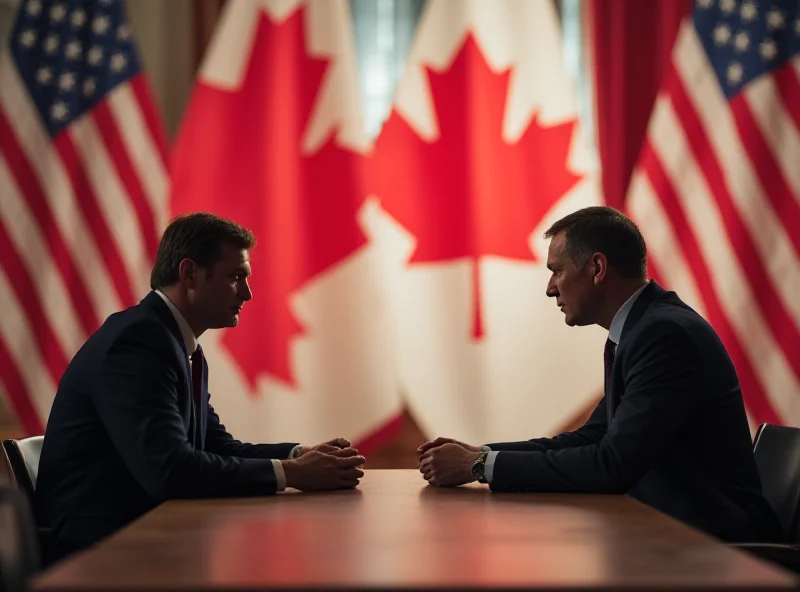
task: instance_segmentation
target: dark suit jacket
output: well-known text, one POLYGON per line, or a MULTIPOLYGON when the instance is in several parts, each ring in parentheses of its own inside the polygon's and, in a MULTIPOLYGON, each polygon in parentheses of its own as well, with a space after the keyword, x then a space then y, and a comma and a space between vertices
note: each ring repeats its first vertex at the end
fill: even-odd
POLYGON ((573 432, 525 442, 490 444, 491 449, 502 451, 496 457, 491 488, 496 491, 624 493, 726 541, 775 541, 783 538, 778 519, 762 494, 742 397, 734 367, 724 347, 712 327, 673 292, 667 292, 651 281, 635 302, 624 325, 606 393, 584 426, 573 432))
POLYGON ((49 416, 39 467, 34 504, 38 525, 52 529, 50 561, 92 544, 165 501, 173 498, 266 495, 276 492, 276 479, 270 459, 286 459, 294 443, 253 445, 239 442, 230 436, 209 403, 206 371, 204 375, 199 429, 194 418, 190 366, 180 330, 170 310, 157 293, 151 292, 140 304, 110 316, 77 353, 63 375, 49 416))

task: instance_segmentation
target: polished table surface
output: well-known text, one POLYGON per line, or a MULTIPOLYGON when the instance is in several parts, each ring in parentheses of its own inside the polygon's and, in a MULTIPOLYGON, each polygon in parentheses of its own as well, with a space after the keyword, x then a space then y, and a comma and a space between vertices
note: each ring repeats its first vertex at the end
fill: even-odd
POLYGON ((97 546, 53 567, 34 582, 36 590, 152 590, 363 589, 386 588, 447 589, 470 587, 548 589, 663 590, 783 589, 797 584, 790 574, 724 545, 626 496, 608 496, 492 493, 484 486, 474 485, 453 489, 429 487, 416 470, 371 470, 355 490, 310 494, 291 491, 265 498, 176 501, 165 503, 97 546))

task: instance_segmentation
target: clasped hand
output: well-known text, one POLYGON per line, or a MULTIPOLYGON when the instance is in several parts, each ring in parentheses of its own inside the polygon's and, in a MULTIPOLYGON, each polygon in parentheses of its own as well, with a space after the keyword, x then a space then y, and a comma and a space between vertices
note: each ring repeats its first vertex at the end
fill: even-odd
POLYGON ((430 484, 438 486, 451 487, 462 485, 474 481, 471 470, 473 464, 479 457, 481 453, 481 447, 473 446, 448 438, 438 438, 422 445, 416 450, 420 460, 419 469, 423 476, 430 484))
POLYGON ((296 458, 313 451, 316 451, 328 454, 335 453, 343 449, 351 447, 351 443, 345 438, 335 438, 333 439, 314 446, 302 446, 295 457, 296 458))
MULTIPOLYGON (((338 438, 313 446, 302 446, 294 459, 282 461, 286 478, 286 486, 306 491, 351 488, 356 487, 364 474, 360 467, 365 463, 365 459, 345 438, 338 438)), ((419 469, 425 479, 432 485, 447 487, 459 486, 473 481, 471 467, 481 454, 481 448, 448 438, 438 438, 422 445, 416 450, 420 460, 419 469)))
POLYGON ((343 438, 338 438, 313 446, 303 446, 294 459, 285 460, 281 461, 286 479, 286 486, 305 491, 312 491, 353 488, 359 485, 359 480, 364 474, 360 468, 365 462, 365 458, 359 454, 358 450, 351 447, 350 442, 343 438))

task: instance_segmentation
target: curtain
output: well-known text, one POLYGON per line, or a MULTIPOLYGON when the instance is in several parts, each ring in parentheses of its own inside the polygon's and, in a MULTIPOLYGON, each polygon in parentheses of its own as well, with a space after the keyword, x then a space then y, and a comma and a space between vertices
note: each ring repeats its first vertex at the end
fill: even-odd
POLYGON ((692 4, 691 0, 585 0, 589 16, 589 41, 593 58, 596 105, 596 129, 606 203, 622 210, 632 170, 637 161, 641 144, 646 132, 651 110, 663 76, 668 67, 673 43, 683 17, 689 14, 692 4))
POLYGON ((213 35, 220 15, 225 5, 227 0, 195 0, 193 15, 194 35, 193 44, 194 48, 193 57, 193 69, 196 71, 202 60, 205 50, 213 35))
POLYGON ((390 111, 396 85, 403 73, 406 59, 412 43, 418 20, 424 4, 423 0, 350 0, 357 50, 360 86, 365 128, 369 136, 374 138, 379 132, 390 111))
POLYGON ((173 137, 178 125, 193 82, 194 72, 193 40, 191 27, 192 15, 196 7, 194 0, 134 0, 126 3, 127 14, 133 30, 133 37, 166 125, 169 138, 173 137))

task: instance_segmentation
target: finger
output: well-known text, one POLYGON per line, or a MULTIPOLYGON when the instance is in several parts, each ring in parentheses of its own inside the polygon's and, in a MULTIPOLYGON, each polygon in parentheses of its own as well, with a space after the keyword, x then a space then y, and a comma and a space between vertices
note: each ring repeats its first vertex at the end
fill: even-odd
POLYGON ((352 457, 359 456, 359 453, 357 449, 350 447, 345 448, 337 448, 330 452, 331 455, 342 458, 347 457, 352 457))
POLYGON ((321 444, 316 447, 316 451, 328 454, 334 454, 341 450, 339 447, 328 444, 321 444))
POLYGON ((341 448, 346 448, 351 446, 351 442, 344 438, 335 438, 326 443, 327 444, 341 448))
POLYGON ((344 468, 354 468, 359 466, 365 463, 366 459, 362 456, 347 456, 349 457, 336 458, 336 466, 341 469, 344 468))
POLYGON ((351 479, 359 479, 363 477, 365 473, 361 470, 356 468, 349 469, 343 469, 338 472, 337 478, 342 479, 342 478, 351 479))
POLYGON ((418 448, 418 453, 421 454, 427 451, 438 447, 448 443, 457 443, 457 441, 451 438, 439 437, 432 441, 427 442, 418 448))
POLYGON ((336 486, 342 489, 353 488, 357 487, 360 483, 358 479, 340 479, 336 481, 336 486))
POLYGON ((417 450, 417 454, 421 454, 432 448, 436 447, 442 444, 445 439, 440 437, 434 440, 423 443, 417 450))
POLYGON ((417 450, 417 454, 422 454, 430 449, 439 445, 438 442, 439 439, 435 440, 426 442, 420 446, 417 450))
POLYGON ((427 459, 433 459, 448 448, 445 448, 453 445, 450 443, 445 443, 438 446, 430 449, 423 453, 420 458, 424 460, 427 459))

